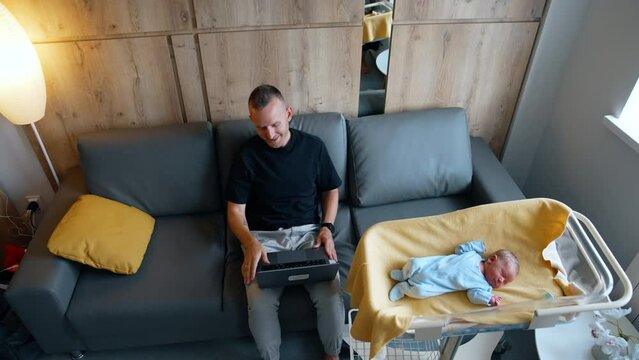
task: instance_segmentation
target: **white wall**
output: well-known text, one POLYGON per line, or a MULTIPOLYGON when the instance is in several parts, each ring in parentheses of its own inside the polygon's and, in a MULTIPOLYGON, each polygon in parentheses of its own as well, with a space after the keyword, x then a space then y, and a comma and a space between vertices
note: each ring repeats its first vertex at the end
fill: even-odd
POLYGON ((548 121, 552 115, 556 94, 561 83, 566 66, 577 40, 589 7, 590 0, 547 0, 545 12, 525 81, 525 85, 522 89, 502 155, 502 162, 518 185, 523 188, 534 160, 536 150, 548 121))
POLYGON ((0 114, 0 187, 7 195, 18 211, 21 212, 25 210, 27 205, 25 195, 41 195, 41 207, 46 211, 46 207, 53 197, 53 190, 47 179, 45 174, 38 161, 33 149, 22 128, 12 124, 0 114))
MULTIPOLYGON (((526 143, 520 150, 510 145, 504 154, 509 172, 521 171, 513 164, 527 152, 533 159, 523 182, 523 191, 529 197, 550 197, 562 201, 591 219, 611 248, 623 267, 627 266, 639 249, 639 154, 603 126, 603 115, 610 114, 618 116, 639 75, 639 0, 591 0, 576 41, 564 66, 559 65, 561 70, 557 87, 553 89, 552 84, 547 88, 532 80, 545 76, 546 71, 558 73, 551 63, 542 68, 531 68, 529 80, 520 100, 519 108, 526 109, 526 113, 513 122, 512 136, 524 133, 541 122, 543 131, 538 143, 526 143), (537 107, 536 102, 545 90, 552 92, 553 97, 537 107)), ((550 6, 561 6, 562 1, 556 0, 550 6)), ((538 52, 536 56, 557 56, 538 52)))

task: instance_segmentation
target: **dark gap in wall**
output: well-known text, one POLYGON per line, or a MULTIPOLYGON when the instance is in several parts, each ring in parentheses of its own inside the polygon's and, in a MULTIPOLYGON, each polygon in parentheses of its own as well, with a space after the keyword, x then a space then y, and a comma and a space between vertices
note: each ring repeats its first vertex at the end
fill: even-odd
POLYGON ((186 113, 186 110, 183 97, 181 84, 180 82, 178 70, 175 58, 175 55, 172 42, 172 36, 168 36, 166 37, 170 55, 172 68, 173 70, 175 81, 177 94, 178 94, 179 103, 182 116, 183 123, 187 123, 188 121, 186 113))
POLYGON ((194 34, 194 40, 198 63, 199 68, 202 92, 207 119, 207 121, 212 122, 211 114, 210 109, 208 98, 208 93, 206 84, 206 80, 204 74, 204 70, 201 51, 199 39, 199 34, 194 34))
POLYGON ((190 0, 192 1, 189 1, 189 4, 191 16, 192 26, 194 30, 197 29, 197 20, 195 12, 195 9, 194 0, 190 0))

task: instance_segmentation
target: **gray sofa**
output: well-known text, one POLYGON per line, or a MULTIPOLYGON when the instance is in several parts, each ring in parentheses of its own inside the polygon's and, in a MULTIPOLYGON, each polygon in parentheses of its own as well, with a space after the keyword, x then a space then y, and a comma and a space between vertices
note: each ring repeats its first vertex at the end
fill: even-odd
MULTIPOLYGON (((245 292, 239 271, 242 255, 239 244, 225 225, 224 187, 234 155, 242 143, 256 132, 249 120, 236 120, 212 124, 204 122, 154 128, 117 130, 82 136, 78 145, 82 167, 67 173, 18 271, 6 292, 7 300, 44 351, 52 353, 114 349, 217 339, 245 339, 250 336, 247 324, 245 292), (91 193, 113 199, 142 209, 156 218, 156 225, 143 262, 137 274, 126 276, 95 269, 56 257, 47 251, 46 242, 55 227, 78 195, 91 193)), ((416 112, 379 115, 346 121, 339 113, 299 115, 294 117, 291 126, 323 138, 344 185, 340 189, 340 201, 335 238, 342 282, 346 280, 358 238, 371 225, 381 221, 439 214, 483 203, 520 199, 523 195, 484 142, 469 136, 464 109, 448 108, 416 112)), ((285 289, 280 309, 283 332, 305 331, 314 338, 315 316, 312 304, 301 286, 285 289)))

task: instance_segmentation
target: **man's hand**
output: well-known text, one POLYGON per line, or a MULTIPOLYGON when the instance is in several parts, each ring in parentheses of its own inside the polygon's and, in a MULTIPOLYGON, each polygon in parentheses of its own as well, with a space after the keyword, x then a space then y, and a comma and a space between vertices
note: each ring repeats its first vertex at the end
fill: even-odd
POLYGON ((315 242, 313 245, 313 248, 317 248, 323 246, 326 253, 329 259, 333 260, 337 260, 337 256, 336 254, 335 247, 332 234, 330 230, 325 227, 321 227, 315 242))
POLYGON ((502 302, 502 298, 501 296, 497 296, 493 295, 490 300, 489 303, 490 306, 496 306, 500 305, 501 300, 502 302))
POLYGON ((269 264, 268 256, 266 251, 258 241, 254 240, 251 245, 245 248, 244 255, 244 259, 242 267, 242 273, 244 281, 246 285, 250 284, 255 278, 256 269, 260 259, 266 264, 269 264))

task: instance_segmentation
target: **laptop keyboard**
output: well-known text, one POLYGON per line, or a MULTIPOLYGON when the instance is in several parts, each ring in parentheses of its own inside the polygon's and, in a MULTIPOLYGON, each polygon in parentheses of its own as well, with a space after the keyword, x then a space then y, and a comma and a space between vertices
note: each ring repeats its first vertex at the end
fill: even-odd
POLYGON ((327 259, 318 259, 316 260, 312 260, 299 262, 295 262, 279 264, 261 264, 261 270, 264 271, 277 270, 304 267, 322 265, 328 264, 331 262, 327 259))

